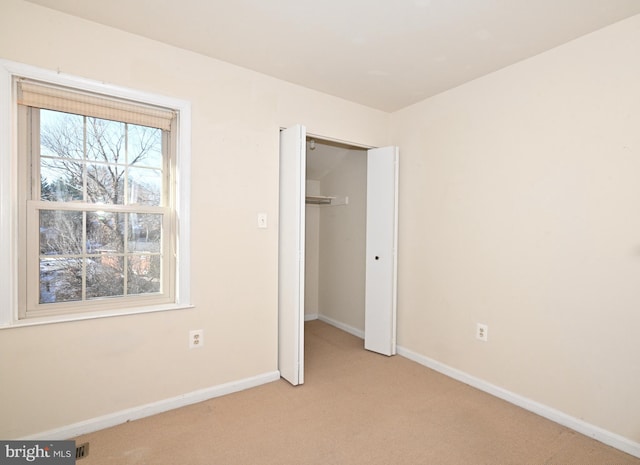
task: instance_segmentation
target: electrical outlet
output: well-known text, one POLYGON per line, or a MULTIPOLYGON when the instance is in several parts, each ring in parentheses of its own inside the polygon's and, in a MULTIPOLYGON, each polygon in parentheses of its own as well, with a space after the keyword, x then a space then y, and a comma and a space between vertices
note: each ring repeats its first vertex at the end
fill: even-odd
POLYGON ((486 342, 488 341, 488 325, 480 323, 477 323, 476 332, 476 338, 481 341, 486 342))
POLYGON ((192 349, 202 347, 204 344, 203 329, 198 329, 200 330, 191 330, 189 333, 189 348, 192 349))

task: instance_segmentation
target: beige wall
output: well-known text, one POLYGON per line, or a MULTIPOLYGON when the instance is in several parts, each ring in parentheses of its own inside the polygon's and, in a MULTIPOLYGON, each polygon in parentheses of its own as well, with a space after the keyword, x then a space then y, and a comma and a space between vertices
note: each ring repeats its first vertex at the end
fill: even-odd
POLYGON ((198 55, 16 0, 3 0, 0 17, 0 57, 64 73, 192 101, 192 298, 195 309, 0 330, 0 437, 7 439, 29 435, 228 382, 277 371, 277 272, 278 128, 303 122, 311 133, 367 145, 386 145, 389 115, 198 55), (204 328, 205 346, 199 350, 187 350, 188 330, 204 328), (257 212, 269 213, 269 229, 256 228, 257 212))
POLYGON ((321 207, 320 212, 319 314, 360 331, 364 331, 365 265, 366 225, 366 150, 335 149, 347 152, 342 161, 321 180, 321 191, 324 196, 348 197, 349 201, 347 205, 341 205, 321 207))
POLYGON ((400 197, 398 342, 401 346, 634 441, 640 441, 640 309, 640 15, 397 112, 392 117, 392 141, 401 148, 400 197), (474 338, 476 322, 489 324, 489 342, 483 343, 474 338))

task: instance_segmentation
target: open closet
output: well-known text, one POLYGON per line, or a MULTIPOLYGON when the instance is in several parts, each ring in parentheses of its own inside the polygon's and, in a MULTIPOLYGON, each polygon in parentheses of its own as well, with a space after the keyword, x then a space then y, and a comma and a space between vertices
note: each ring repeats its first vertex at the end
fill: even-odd
POLYGON ((320 319, 360 337, 364 337, 365 307, 367 164, 367 150, 342 144, 306 137, 306 194, 305 275, 305 320, 320 319))
POLYGON ((305 126, 296 125, 280 131, 280 171, 278 257, 278 364, 281 375, 293 385, 304 384, 304 320, 317 318, 364 338, 364 348, 388 356, 396 353, 396 308, 398 147, 363 149, 338 143, 307 138, 305 126))

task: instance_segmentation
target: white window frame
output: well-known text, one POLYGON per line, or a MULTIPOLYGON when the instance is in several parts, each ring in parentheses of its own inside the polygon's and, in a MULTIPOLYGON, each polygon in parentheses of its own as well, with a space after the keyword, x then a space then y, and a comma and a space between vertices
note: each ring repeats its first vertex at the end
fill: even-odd
POLYGON ((0 329, 49 323, 181 309, 192 307, 190 299, 190 182, 190 164, 191 104, 187 101, 148 93, 54 72, 15 62, 0 59, 0 258, 0 329), (177 113, 177 135, 175 161, 176 176, 175 181, 176 251, 175 295, 172 303, 117 309, 108 309, 20 319, 19 314, 18 240, 19 192, 17 104, 13 83, 14 77, 22 77, 89 92, 169 108, 177 113))

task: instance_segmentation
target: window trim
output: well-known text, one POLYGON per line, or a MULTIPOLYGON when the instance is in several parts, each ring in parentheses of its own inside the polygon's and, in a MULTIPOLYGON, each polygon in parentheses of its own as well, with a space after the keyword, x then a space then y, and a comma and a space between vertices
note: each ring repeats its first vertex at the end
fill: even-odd
POLYGON ((0 256, 5 257, 0 264, 0 329, 68 321, 72 321, 179 309, 191 307, 190 278, 190 202, 191 104, 187 101, 140 91, 59 73, 23 64, 0 59, 0 256), (19 256, 18 247, 18 156, 17 97, 13 84, 13 77, 22 77, 89 92, 168 108, 178 112, 175 169, 177 174, 175 191, 176 239, 175 297, 172 303, 122 309, 100 310, 20 319, 18 309, 18 260, 19 256))

